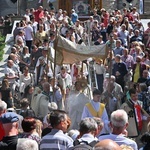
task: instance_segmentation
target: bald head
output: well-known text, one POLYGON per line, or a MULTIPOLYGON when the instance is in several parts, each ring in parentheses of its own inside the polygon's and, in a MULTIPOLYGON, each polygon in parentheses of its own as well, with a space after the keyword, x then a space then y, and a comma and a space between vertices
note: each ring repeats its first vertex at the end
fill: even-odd
POLYGON ((103 140, 96 144, 94 148, 96 150, 121 150, 120 146, 116 143, 113 141, 109 139, 105 139, 107 140, 103 140))

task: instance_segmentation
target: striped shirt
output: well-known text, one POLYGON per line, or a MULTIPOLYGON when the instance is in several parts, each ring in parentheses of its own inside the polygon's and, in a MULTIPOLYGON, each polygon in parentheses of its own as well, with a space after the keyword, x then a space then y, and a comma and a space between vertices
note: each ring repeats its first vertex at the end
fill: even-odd
POLYGON ((62 130, 52 129, 52 131, 48 134, 42 138, 42 140, 40 144, 40 150, 67 150, 72 147, 73 147, 73 140, 68 136, 64 134, 62 130))

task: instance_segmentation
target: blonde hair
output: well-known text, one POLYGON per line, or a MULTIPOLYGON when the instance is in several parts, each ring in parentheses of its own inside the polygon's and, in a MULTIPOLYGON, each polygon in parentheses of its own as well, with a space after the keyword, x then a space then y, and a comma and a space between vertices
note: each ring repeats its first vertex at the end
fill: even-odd
POLYGON ((2 89, 5 90, 9 88, 9 84, 8 79, 3 79, 2 84, 2 89))
POLYGON ((41 138, 43 124, 42 123, 39 119, 36 119, 36 131, 41 138))
POLYGON ((119 146, 122 148, 120 149, 125 150, 134 150, 131 146, 125 145, 123 144, 119 146))

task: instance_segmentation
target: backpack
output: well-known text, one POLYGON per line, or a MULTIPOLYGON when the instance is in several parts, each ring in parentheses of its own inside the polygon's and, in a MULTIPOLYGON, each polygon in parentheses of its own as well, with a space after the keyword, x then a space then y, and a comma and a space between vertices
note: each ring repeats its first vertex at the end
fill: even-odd
POLYGON ((79 141, 78 139, 76 140, 75 140, 73 144, 74 146, 72 150, 92 150, 93 148, 99 141, 95 141, 95 140, 89 143, 86 141, 79 141))

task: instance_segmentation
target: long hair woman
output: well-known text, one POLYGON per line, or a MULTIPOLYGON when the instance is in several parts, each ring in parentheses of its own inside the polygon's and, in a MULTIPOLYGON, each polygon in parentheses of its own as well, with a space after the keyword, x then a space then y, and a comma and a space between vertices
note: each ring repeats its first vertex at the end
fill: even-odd
POLYGON ((13 106, 13 101, 11 89, 9 83, 7 79, 3 79, 2 83, 2 87, 0 89, 0 99, 1 99, 7 103, 7 108, 12 108, 13 106))

